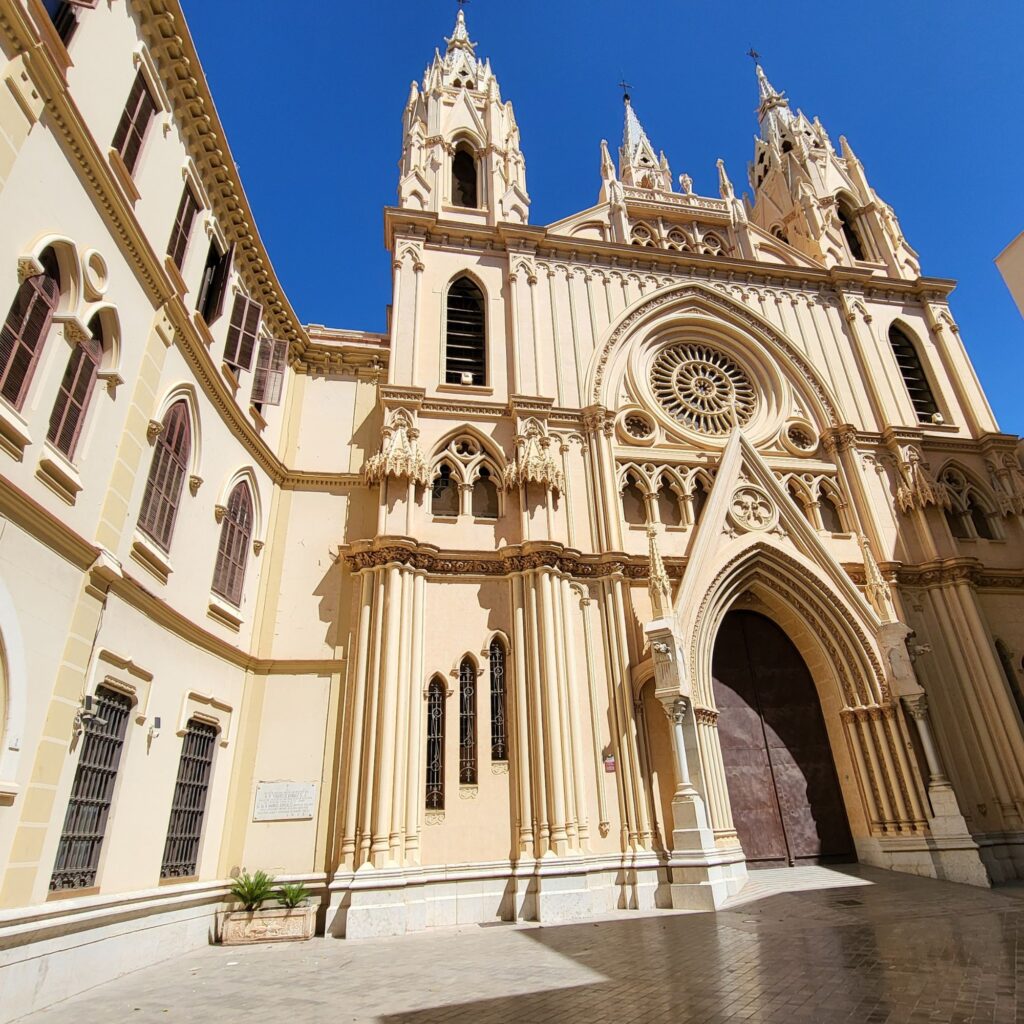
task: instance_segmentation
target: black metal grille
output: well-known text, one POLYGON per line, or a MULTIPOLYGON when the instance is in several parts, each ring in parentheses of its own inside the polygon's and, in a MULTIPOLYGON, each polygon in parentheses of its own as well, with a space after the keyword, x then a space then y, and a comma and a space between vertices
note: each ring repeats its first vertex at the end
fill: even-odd
POLYGON ((485 385, 485 329, 483 296, 479 288, 468 278, 463 277, 453 283, 449 289, 447 303, 446 348, 446 383, 463 384, 463 373, 470 373, 474 385, 485 385))
POLYGON ((930 422, 933 416, 938 410, 920 359, 912 342, 898 327, 893 326, 888 333, 895 357, 917 415, 920 422, 930 422))
POLYGON ((102 686, 97 688, 95 699, 96 716, 84 721, 81 756, 77 767, 50 885, 51 890, 70 890, 90 887, 95 884, 100 852, 104 837, 131 704, 127 696, 102 686))
POLYGON ((196 874, 199 848, 205 811, 217 731, 214 726, 191 720, 185 733, 161 869, 161 878, 189 877, 196 874))
POLYGON ((489 654, 491 698, 491 761, 508 761, 508 754, 506 712, 506 663, 505 650, 500 640, 494 639, 490 645, 489 654))
POLYGON ((426 808, 440 810, 444 808, 444 733, 445 687, 442 681, 434 679, 428 688, 427 707, 426 783, 426 808))
POLYGON ((470 658, 465 658, 460 665, 460 765, 459 775, 460 784, 477 784, 476 725, 476 669, 470 658))

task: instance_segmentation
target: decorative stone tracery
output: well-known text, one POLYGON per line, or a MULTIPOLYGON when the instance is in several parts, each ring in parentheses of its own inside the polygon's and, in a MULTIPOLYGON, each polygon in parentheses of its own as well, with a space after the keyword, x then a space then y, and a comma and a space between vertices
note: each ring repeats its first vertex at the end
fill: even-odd
POLYGON ((554 492, 560 492, 564 486, 563 471, 551 449, 554 438, 548 434, 544 426, 536 419, 531 417, 526 423, 521 433, 516 437, 514 454, 505 471, 504 484, 507 491, 531 483, 535 483, 554 492))
POLYGON ((379 483, 389 477, 399 479, 407 476, 413 483, 425 485, 429 482, 428 466, 418 442, 419 432, 410 413, 402 408, 393 412, 389 423, 383 427, 380 451, 368 459, 364 467, 364 478, 368 484, 379 483))

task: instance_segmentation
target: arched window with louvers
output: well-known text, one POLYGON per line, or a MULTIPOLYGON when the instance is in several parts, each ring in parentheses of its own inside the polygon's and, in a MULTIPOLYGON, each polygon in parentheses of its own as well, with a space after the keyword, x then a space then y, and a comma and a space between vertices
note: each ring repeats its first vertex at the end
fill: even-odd
POLYGON ((934 420, 939 411, 921 359, 916 346, 906 331, 896 323, 889 327, 888 337, 899 369, 919 422, 929 423, 934 420))
POLYGON ((486 382, 486 335, 484 295, 479 286, 467 276, 462 276, 452 282, 448 290, 446 304, 445 355, 445 380, 447 384, 483 386, 486 382))
POLYGON ((253 501, 248 483, 242 481, 231 490, 223 515, 212 587, 213 591, 237 607, 241 601, 248 554, 253 528, 253 501))
POLYGON ((192 433, 187 402, 182 399, 171 405, 163 419, 160 431, 155 440, 154 450, 138 522, 139 528, 166 552, 169 548, 191 455, 192 433))
POLYGON ((48 425, 47 440, 69 459, 73 457, 91 400, 102 359, 105 341, 105 329, 100 315, 94 315, 88 325, 89 337, 77 341, 68 359, 48 425))
POLYGON ((54 249, 47 247, 39 257, 43 272, 25 279, 19 287, 0 333, 0 395, 17 410, 22 407, 61 296, 61 277, 54 249))

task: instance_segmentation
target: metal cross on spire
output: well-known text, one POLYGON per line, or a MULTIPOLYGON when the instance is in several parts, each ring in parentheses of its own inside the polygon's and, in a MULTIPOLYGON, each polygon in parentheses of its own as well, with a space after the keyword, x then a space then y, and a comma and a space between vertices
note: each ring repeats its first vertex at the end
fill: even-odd
POLYGON ((622 89, 624 102, 626 102, 630 100, 629 90, 633 88, 631 84, 625 81, 624 77, 618 84, 618 87, 622 89))
POLYGON ((760 60, 761 54, 752 47, 747 51, 746 55, 752 59, 756 63, 760 60))

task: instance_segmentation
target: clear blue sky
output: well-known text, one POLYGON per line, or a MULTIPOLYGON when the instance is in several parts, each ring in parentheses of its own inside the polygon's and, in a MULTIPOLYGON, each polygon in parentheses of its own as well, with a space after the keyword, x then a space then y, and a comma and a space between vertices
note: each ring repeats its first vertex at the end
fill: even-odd
MULTIPOLYGON (((1024 433, 1024 325, 992 260, 1024 226, 1024 138, 1020 110, 1024 95, 1024 2, 1003 0, 966 4, 940 0, 862 0, 858 3, 651 0, 641 7, 603 0, 472 1, 466 19, 479 56, 490 57, 505 99, 512 99, 522 135, 533 224, 547 224, 595 202, 599 183, 599 140, 618 146, 622 132, 621 76, 632 82, 634 104, 656 148, 664 148, 675 174, 691 173, 697 192, 716 195, 715 159, 723 156, 738 191, 744 190, 755 128, 756 86, 747 48, 755 46, 773 83, 810 116, 819 115, 835 143, 845 133, 880 195, 892 204, 926 274, 958 279, 952 309, 1003 431, 1024 433)), ((264 242, 300 319, 337 327, 382 330, 389 296, 389 259, 383 248, 382 207, 395 201, 402 112, 408 91, 451 29, 457 7, 451 0, 322 3, 309 0, 182 0, 264 242)))

